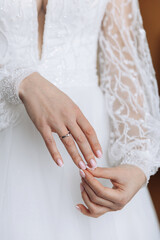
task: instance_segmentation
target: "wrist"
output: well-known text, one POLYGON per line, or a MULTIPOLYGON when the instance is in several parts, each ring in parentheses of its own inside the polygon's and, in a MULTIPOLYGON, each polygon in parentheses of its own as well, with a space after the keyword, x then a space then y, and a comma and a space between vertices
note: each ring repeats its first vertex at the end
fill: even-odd
POLYGON ((139 181, 141 184, 143 186, 147 184, 147 178, 145 173, 144 172, 139 166, 132 164, 126 163, 128 164, 121 164, 121 166, 124 166, 131 169, 129 170, 132 170, 134 175, 135 175, 135 178, 139 179, 139 181))
POLYGON ((19 97, 22 101, 23 102, 25 98, 25 96, 27 92, 27 91, 31 86, 32 81, 34 81, 38 77, 40 76, 38 72, 34 72, 32 73, 21 81, 21 82, 18 89, 18 93, 19 97))
POLYGON ((142 186, 146 184, 147 180, 147 178, 144 172, 139 166, 133 165, 133 166, 135 169, 137 173, 137 177, 138 175, 140 180, 141 180, 142 186))

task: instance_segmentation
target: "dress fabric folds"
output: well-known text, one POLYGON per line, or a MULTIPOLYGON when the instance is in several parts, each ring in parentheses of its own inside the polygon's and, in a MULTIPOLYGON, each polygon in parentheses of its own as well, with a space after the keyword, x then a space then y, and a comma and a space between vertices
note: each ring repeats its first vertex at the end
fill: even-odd
MULTIPOLYGON (((155 174, 160 164, 160 134, 157 130, 160 126, 160 114, 158 88, 137 0, 67 0, 48 0, 45 20, 42 53, 41 59, 39 59, 38 46, 38 32, 37 9, 35 0, 20 1, 0 0, 0 154, 0 239, 5 240, 91 240, 125 240, 160 239, 159 226, 155 211, 147 188, 147 184, 151 175, 155 174), (75 166, 57 134, 53 133, 55 141, 64 161, 64 167, 60 168, 56 165, 50 155, 40 134, 29 117, 21 100, 18 95, 18 87, 22 80, 33 72, 38 72, 45 78, 66 93, 80 108, 83 113, 95 129, 103 150, 103 157, 97 161, 99 167, 111 167, 121 164, 131 164, 140 167, 147 177, 147 182, 122 210, 108 213, 96 219, 84 216, 75 209, 75 205, 82 202, 80 190, 80 180, 79 169, 75 166)), ((109 180, 99 179, 106 186, 112 187, 109 180)))

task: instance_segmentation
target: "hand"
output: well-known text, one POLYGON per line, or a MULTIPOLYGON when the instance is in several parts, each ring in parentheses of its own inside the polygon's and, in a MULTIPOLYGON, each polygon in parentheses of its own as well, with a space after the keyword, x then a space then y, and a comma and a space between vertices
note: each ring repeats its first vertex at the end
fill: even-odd
POLYGON ((123 208, 133 197, 142 186, 145 183, 146 179, 145 175, 141 169, 133 165, 129 165, 121 165, 117 167, 109 168, 102 168, 98 167, 92 171, 88 169, 84 170, 80 170, 80 174, 82 178, 82 182, 80 186, 82 193, 82 197, 84 201, 88 208, 88 210, 83 204, 79 204, 75 207, 85 215, 96 218, 102 215, 107 212, 119 210, 123 208), (113 183, 113 187, 111 188, 103 186, 98 180, 93 177, 109 179, 113 183))
POLYGON ((102 150, 95 131, 89 122, 85 117, 79 108, 65 93, 60 90, 54 85, 44 78, 39 74, 35 72, 28 77, 24 79, 21 83, 19 87, 19 96, 24 104, 24 105, 29 116, 42 136, 49 151, 53 159, 59 166, 63 166, 63 160, 56 146, 52 133, 53 132, 57 133, 60 136, 67 134, 69 129, 72 135, 63 139, 61 139, 67 150, 74 162, 79 168, 83 169, 87 168, 79 153, 75 144, 75 140, 89 166, 95 168, 96 164, 95 156, 97 157, 101 157, 102 150))

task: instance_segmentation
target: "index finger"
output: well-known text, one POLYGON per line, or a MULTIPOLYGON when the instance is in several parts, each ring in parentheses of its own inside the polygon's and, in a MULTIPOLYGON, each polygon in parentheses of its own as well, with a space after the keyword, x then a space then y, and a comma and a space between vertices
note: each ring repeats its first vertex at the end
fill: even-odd
POLYGON ((85 181, 92 189, 94 191, 96 195, 102 198, 113 202, 113 203, 117 202, 118 198, 119 195, 117 190, 112 188, 106 187, 103 186, 98 180, 94 178, 92 174, 87 170, 80 170, 80 173, 81 175, 85 181), (82 176, 83 172, 85 174, 82 176))

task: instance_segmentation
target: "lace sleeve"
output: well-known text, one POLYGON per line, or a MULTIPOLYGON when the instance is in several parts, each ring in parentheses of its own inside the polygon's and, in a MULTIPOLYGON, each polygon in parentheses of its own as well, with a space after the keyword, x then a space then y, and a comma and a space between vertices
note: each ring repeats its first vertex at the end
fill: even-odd
POLYGON ((20 114, 20 111, 22 103, 21 99, 19 98, 18 91, 19 85, 21 81, 32 73, 36 71, 36 66, 30 64, 31 61, 26 61, 23 55, 23 59, 20 60, 22 61, 16 61, 16 56, 11 52, 14 48, 10 43, 8 39, 10 39, 10 36, 7 38, 6 34, 3 33, 1 25, 0 26, 0 130, 4 129, 10 125, 15 123, 18 119, 20 114))
POLYGON ((19 85, 24 78, 25 78, 35 71, 35 69, 20 67, 12 69, 13 66, 8 65, 5 65, 5 67, 0 66, 0 131, 8 127, 8 126, 17 124, 22 112, 23 106, 21 99, 19 98, 18 91, 19 85))
POLYGON ((6 65, 5 67, 0 69, 0 82, 1 96, 1 100, 6 101, 9 103, 14 104, 21 104, 22 102, 19 96, 18 92, 19 86, 22 80, 26 78, 28 76, 36 70, 34 69, 22 67, 19 66, 18 68, 14 69, 13 68, 12 72, 10 68, 8 71, 6 65))
POLYGON ((148 183, 150 176, 156 173, 160 164, 160 110, 158 89, 145 32, 143 25, 139 7, 138 0, 109 0, 106 7, 106 11, 102 23, 99 36, 99 51, 98 55, 99 63, 100 87, 105 95, 107 109, 110 119, 110 139, 108 151, 108 156, 113 165, 126 164, 132 164, 137 166, 142 169, 145 174, 147 179, 146 184, 148 183))

